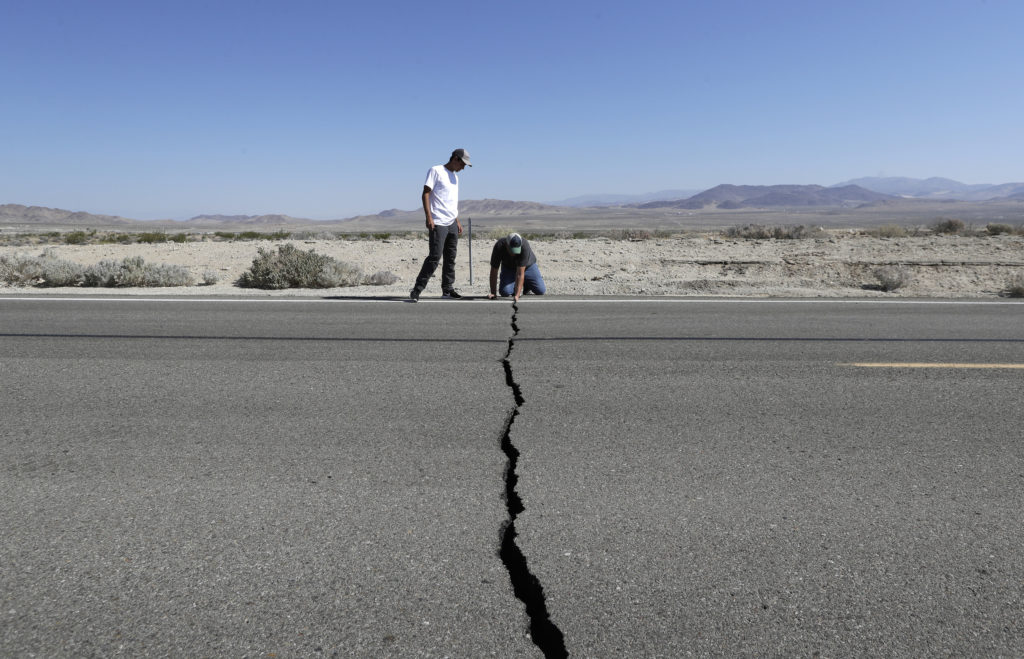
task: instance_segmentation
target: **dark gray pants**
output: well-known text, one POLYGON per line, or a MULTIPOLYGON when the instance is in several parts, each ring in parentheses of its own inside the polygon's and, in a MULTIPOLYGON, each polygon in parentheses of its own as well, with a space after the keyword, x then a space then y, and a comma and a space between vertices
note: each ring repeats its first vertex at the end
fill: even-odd
POLYGON ((455 277, 455 265, 458 237, 458 227, 454 223, 447 226, 436 225, 429 233, 428 237, 429 245, 429 253, 424 261, 415 283, 415 289, 420 292, 424 290, 429 280, 433 275, 439 262, 443 261, 441 284, 443 294, 453 290, 455 277))

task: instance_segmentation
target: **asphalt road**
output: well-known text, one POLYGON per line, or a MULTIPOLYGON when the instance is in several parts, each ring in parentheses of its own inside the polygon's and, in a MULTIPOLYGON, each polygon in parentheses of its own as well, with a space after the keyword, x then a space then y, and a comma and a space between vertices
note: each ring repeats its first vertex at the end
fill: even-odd
POLYGON ((525 299, 515 312, 507 302, 303 300, 20 300, 0 299, 0 645, 4 654, 50 656, 541 656, 509 579, 523 576, 501 548, 509 522, 508 487, 523 500, 513 527, 557 639, 571 656, 796 655, 1024 655, 1024 461, 1021 369, 850 365, 856 363, 1024 365, 1024 304, 905 302, 525 299), (510 479, 508 446, 518 455, 510 479))

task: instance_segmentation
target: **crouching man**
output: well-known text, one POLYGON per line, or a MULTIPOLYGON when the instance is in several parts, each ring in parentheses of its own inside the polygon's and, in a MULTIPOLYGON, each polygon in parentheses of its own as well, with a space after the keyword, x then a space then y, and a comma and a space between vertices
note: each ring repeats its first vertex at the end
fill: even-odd
POLYGON ((504 297, 512 295, 517 302, 523 293, 546 294, 546 287, 537 264, 537 260, 528 241, 515 232, 508 236, 498 239, 493 247, 490 262, 490 290, 489 299, 494 299, 499 294, 504 297))

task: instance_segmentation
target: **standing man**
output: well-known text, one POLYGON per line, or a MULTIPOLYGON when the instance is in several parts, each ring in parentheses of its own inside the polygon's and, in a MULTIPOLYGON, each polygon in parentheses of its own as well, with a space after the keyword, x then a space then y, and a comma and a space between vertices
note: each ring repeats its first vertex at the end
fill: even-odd
POLYGON ((487 299, 493 299, 499 294, 504 297, 514 294, 514 301, 518 302, 521 295, 528 292, 543 296, 546 292, 546 287, 537 264, 536 258, 528 241, 515 232, 508 236, 498 239, 493 247, 490 262, 490 293, 487 299), (498 283, 499 275, 500 266, 500 289, 498 283))
POLYGON ((422 200, 429 243, 429 251, 410 294, 411 301, 416 303, 443 257, 442 277, 441 281, 443 298, 458 299, 463 298, 454 288, 457 241, 463 230, 458 218, 459 182, 457 173, 471 165, 469 155, 465 149, 460 148, 453 151, 447 164, 434 166, 428 171, 422 192, 422 200))

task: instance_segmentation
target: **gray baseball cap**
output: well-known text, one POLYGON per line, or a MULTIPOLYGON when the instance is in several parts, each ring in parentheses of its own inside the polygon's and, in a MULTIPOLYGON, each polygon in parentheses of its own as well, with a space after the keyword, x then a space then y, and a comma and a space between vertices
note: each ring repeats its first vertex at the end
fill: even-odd
POLYGON ((520 254, 522 250, 522 243, 523 241, 521 237, 518 233, 511 233, 508 238, 508 244, 510 251, 514 254, 520 254))
POLYGON ((458 148, 453 151, 450 158, 457 158, 461 160, 466 166, 472 166, 470 160, 470 156, 466 150, 462 148, 458 148))

